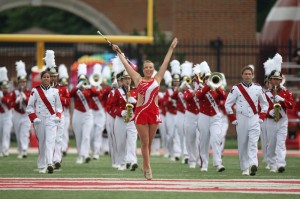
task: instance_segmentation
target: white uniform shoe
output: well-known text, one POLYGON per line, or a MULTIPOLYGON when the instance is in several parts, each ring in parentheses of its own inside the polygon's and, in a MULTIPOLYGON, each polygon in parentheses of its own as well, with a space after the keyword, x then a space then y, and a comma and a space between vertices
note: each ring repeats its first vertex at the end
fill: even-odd
POLYGON ((83 156, 82 158, 81 156, 77 158, 76 163, 79 164, 83 164, 83 156))
POLYGON ((218 165, 216 170, 218 171, 216 172, 223 172, 225 169, 226 168, 222 165, 218 165))
POLYGON ((47 169, 47 167, 44 168, 40 169, 39 168, 39 173, 44 174, 46 173, 47 169))
POLYGON ((118 168, 119 171, 123 171, 126 170, 126 165, 120 165, 118 168))
POLYGON ((245 176, 249 176, 249 169, 245 169, 244 171, 243 169, 242 175, 245 176))
POLYGON ((190 163, 189 166, 189 168, 193 169, 196 168, 196 163, 190 163))
POLYGON ((201 168, 200 171, 203 172, 207 172, 208 170, 208 168, 201 168))

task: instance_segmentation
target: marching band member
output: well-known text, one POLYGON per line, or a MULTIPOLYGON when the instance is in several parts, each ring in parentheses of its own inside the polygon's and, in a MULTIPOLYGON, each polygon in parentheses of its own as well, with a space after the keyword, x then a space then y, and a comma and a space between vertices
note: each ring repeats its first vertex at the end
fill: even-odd
POLYGON ((213 157, 213 164, 218 172, 221 172, 225 170, 225 168, 222 163, 222 154, 221 145, 222 139, 221 122, 222 120, 219 105, 220 107, 220 100, 226 100, 227 94, 220 88, 222 81, 221 75, 217 75, 220 73, 211 73, 210 69, 207 62, 203 61, 200 65, 201 72, 204 83, 204 87, 197 90, 195 94, 198 99, 199 99, 200 111, 198 119, 198 127, 200 134, 199 138, 200 140, 199 145, 200 151, 201 171, 207 171, 208 169, 209 152, 210 146, 212 147, 213 157), (219 82, 213 85, 214 81, 213 79, 215 75, 219 82), (210 75, 212 79, 210 81, 210 75))
POLYGON ((122 87, 116 89, 112 101, 113 107, 112 107, 116 115, 114 127, 115 139, 117 146, 117 164, 121 166, 117 169, 122 171, 126 169, 126 167, 133 171, 138 167, 137 160, 136 152, 137 130, 134 124, 133 117, 134 107, 136 103, 137 94, 135 89, 131 89, 131 79, 124 67, 121 61, 118 59, 116 60, 119 61, 119 70, 122 70, 117 74, 117 78, 120 76, 122 83, 122 87))
POLYGON ((189 168, 194 169, 192 168, 196 168, 196 165, 199 158, 199 154, 198 143, 199 133, 197 124, 198 120, 198 116, 200 111, 200 107, 197 99, 194 94, 194 91, 198 89, 200 83, 201 83, 197 77, 197 73, 198 75, 201 71, 200 70, 200 65, 196 64, 192 70, 194 76, 192 84, 188 84, 185 80, 180 86, 184 91, 184 98, 186 105, 186 110, 184 120, 184 129, 186 140, 186 145, 189 159, 188 160, 189 168))
MULTIPOLYGON (((263 158, 263 162, 266 163, 266 169, 270 169, 268 162, 267 152, 268 148, 267 142, 268 144, 267 135, 267 119, 265 119, 261 125, 261 132, 260 137, 261 143, 261 147, 263 158)), ((264 84, 263 91, 265 92, 269 90, 271 85, 269 81, 269 74, 270 76, 272 66, 270 66, 274 64, 274 60, 273 59, 269 59, 265 62, 264 63, 265 75, 264 80, 264 84)), ((268 99, 267 97, 266 95, 266 99, 268 99)))
POLYGON ((64 85, 60 85, 59 82, 59 76, 58 69, 55 64, 54 54, 54 50, 47 50, 46 53, 46 57, 44 58, 46 63, 47 68, 50 72, 50 85, 58 90, 59 95, 63 109, 60 122, 59 121, 55 140, 55 147, 54 151, 53 158, 54 169, 60 169, 62 161, 62 155, 63 157, 62 151, 63 139, 65 132, 65 120, 64 107, 69 107, 70 105, 70 95, 68 90, 66 86, 64 85))
MULTIPOLYGON (((176 125, 177 133, 179 137, 180 144, 180 148, 182 161, 183 164, 188 164, 189 155, 188 154, 186 143, 186 139, 184 127, 185 123, 184 123, 186 107, 186 102, 184 98, 184 90, 180 86, 179 89, 175 90, 172 96, 172 99, 175 99, 177 108, 176 125)), ((188 85, 192 83, 192 78, 191 80, 192 72, 192 68, 193 64, 189 61, 185 61, 180 67, 181 67, 181 75, 182 83, 184 83, 188 85)), ((174 60, 171 62, 176 61, 178 60, 174 60)))
POLYGON ((180 142, 179 137, 177 131, 177 124, 174 125, 174 121, 176 121, 178 109, 177 105, 177 101, 174 99, 172 97, 175 91, 179 88, 180 84, 180 76, 181 70, 179 61, 175 60, 174 60, 170 62, 172 78, 172 83, 171 87, 168 88, 166 92, 165 99, 168 103, 167 104, 166 123, 167 131, 167 143, 169 155, 171 160, 177 160, 178 162, 181 153, 180 142))
POLYGON ((68 90, 69 82, 69 77, 68 73, 67 68, 64 64, 60 64, 58 69, 59 79, 59 85, 61 86, 65 86, 67 93, 68 91, 68 96, 67 96, 69 100, 67 100, 67 97, 64 101, 63 99, 62 101, 64 120, 64 128, 63 126, 64 132, 62 138, 62 152, 63 156, 66 156, 67 154, 69 139, 70 118, 70 98, 68 90))
POLYGON ((92 127, 90 140, 92 156, 94 160, 98 160, 99 159, 102 140, 102 133, 105 127, 105 114, 104 109, 101 102, 102 101, 101 96, 102 98, 101 91, 101 85, 102 79, 101 75, 102 65, 101 65, 97 63, 93 67, 93 72, 91 76, 90 77, 90 82, 91 86, 95 88, 98 92, 99 90, 99 95, 94 97, 92 97, 91 103, 91 107, 93 115, 93 121, 94 119, 93 127, 92 127))
POLYGON ((21 61, 17 61, 16 64, 18 87, 18 88, 13 91, 12 94, 12 102, 14 102, 14 110, 12 119, 13 123, 14 131, 16 135, 17 143, 18 158, 20 159, 28 157, 27 156, 27 152, 29 145, 29 140, 31 123, 25 111, 30 95, 30 90, 27 89, 27 74, 25 68, 25 63, 21 61))
POLYGON ((31 93, 26 110, 29 117, 35 128, 38 140, 39 146, 39 151, 37 165, 40 173, 53 173, 54 168, 53 165, 53 156, 55 144, 55 141, 58 124, 60 121, 62 111, 62 107, 61 102, 59 96, 58 90, 50 86, 50 72, 46 70, 41 73, 41 85, 36 87, 32 89, 31 93))
POLYGON ((87 68, 86 64, 78 64, 78 82, 77 86, 73 88, 70 92, 70 97, 74 99, 74 108, 72 120, 72 125, 75 136, 78 155, 76 162, 78 164, 82 164, 83 162, 88 163, 91 159, 89 155, 90 147, 90 138, 91 132, 93 125, 93 116, 91 108, 91 102, 92 98, 90 97, 95 97, 99 95, 99 92, 94 88, 88 85, 88 80, 86 75, 87 73, 87 68))
POLYGON ((163 78, 164 78, 164 82, 166 87, 167 87, 164 91, 160 91, 158 94, 158 99, 160 110, 160 116, 162 120, 162 121, 159 125, 160 132, 162 137, 162 145, 164 152, 164 156, 165 158, 169 158, 169 154, 168 141, 168 135, 166 121, 166 117, 168 110, 167 106, 168 102, 168 97, 166 97, 167 93, 167 89, 171 86, 172 80, 172 76, 170 71, 168 70, 166 70, 166 71, 163 78))
MULTIPOLYGON (((224 150, 226 138, 227 131, 229 126, 228 117, 226 113, 225 104, 226 99, 222 99, 224 100, 220 100, 220 105, 219 105, 221 112, 220 110, 221 116, 221 130, 222 134, 221 145, 221 151, 223 152, 224 150)), ((226 91, 227 82, 224 74, 223 73, 219 73, 221 74, 223 78, 222 85, 219 87, 223 90, 226 91)))
POLYGON ((238 148, 240 164, 240 167, 242 171, 242 175, 249 175, 249 169, 252 176, 256 174, 258 167, 258 157, 257 159, 258 147, 257 148, 260 131, 260 125, 263 121, 265 119, 268 108, 268 103, 262 89, 262 87, 256 84, 252 83, 254 73, 253 69, 249 66, 244 66, 241 73, 243 81, 236 85, 234 85, 229 93, 225 103, 226 112, 231 123, 236 126, 238 143, 238 148), (236 114, 235 116, 232 107, 236 103, 236 114), (261 111, 262 112, 258 113, 258 103, 260 103, 261 111))
POLYGON ((158 97, 159 85, 162 79, 167 68, 173 52, 177 44, 177 37, 172 42, 172 43, 157 74, 152 79, 152 75, 154 71, 154 63, 148 60, 144 61, 143 69, 144 77, 143 77, 133 69, 126 59, 121 53, 122 53, 119 47, 115 45, 112 45, 113 50, 116 52, 124 65, 126 70, 129 74, 133 81, 137 89, 138 95, 138 100, 135 112, 135 123, 139 136, 141 140, 141 148, 143 160, 143 164, 142 168, 144 173, 144 177, 148 180, 152 180, 152 172, 150 164, 150 156, 152 141, 155 135, 158 128, 158 124, 162 122, 159 114, 158 97))
POLYGON ((108 136, 109 146, 110 156, 113 168, 119 168, 119 166, 117 163, 117 148, 115 134, 114 130, 114 126, 116 114, 113 109, 112 99, 115 94, 116 89, 117 89, 122 86, 122 83, 121 78, 117 78, 115 74, 117 74, 118 70, 118 65, 117 58, 112 59, 112 71, 113 69, 112 78, 112 87, 107 98, 106 105, 105 104, 106 116, 106 129, 108 136))
POLYGON ((8 84, 7 69, 4 65, 4 67, 0 67, 0 156, 8 157, 9 153, 10 141, 10 136, 12 125, 12 110, 11 110, 13 103, 11 98, 11 94, 8 91, 8 84))
POLYGON ((281 69, 282 59, 281 55, 277 53, 272 60, 275 62, 271 66, 271 72, 269 76, 269 80, 272 88, 270 90, 266 91, 266 95, 269 105, 268 115, 266 123, 267 143, 268 148, 267 153, 268 163, 270 168, 270 172, 277 172, 281 173, 285 171, 286 161, 286 145, 285 145, 288 129, 288 124, 287 109, 293 109, 295 105, 291 91, 282 86, 281 87, 282 77, 281 69))

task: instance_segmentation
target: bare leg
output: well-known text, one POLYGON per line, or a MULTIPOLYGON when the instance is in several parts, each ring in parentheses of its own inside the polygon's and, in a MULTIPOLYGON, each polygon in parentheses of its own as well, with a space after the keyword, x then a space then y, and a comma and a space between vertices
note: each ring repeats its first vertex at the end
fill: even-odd
POLYGON ((141 149, 143 160, 143 168, 144 170, 148 170, 151 168, 150 165, 150 156, 152 140, 153 140, 157 130, 158 126, 158 124, 154 124, 148 125, 149 124, 144 125, 140 124, 136 124, 136 126, 141 142, 141 149))

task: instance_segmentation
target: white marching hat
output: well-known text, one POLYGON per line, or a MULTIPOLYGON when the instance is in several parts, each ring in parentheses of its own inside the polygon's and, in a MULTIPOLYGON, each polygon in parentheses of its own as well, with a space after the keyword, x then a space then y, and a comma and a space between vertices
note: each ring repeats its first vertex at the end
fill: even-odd
POLYGON ((54 51, 52 50, 46 50, 45 55, 45 57, 43 58, 45 62, 47 70, 49 70, 51 75, 58 75, 58 70, 55 63, 55 58, 54 51))
POLYGON ((0 85, 1 89, 2 87, 7 88, 8 86, 8 82, 7 69, 4 65, 3 67, 0 67, 0 85))

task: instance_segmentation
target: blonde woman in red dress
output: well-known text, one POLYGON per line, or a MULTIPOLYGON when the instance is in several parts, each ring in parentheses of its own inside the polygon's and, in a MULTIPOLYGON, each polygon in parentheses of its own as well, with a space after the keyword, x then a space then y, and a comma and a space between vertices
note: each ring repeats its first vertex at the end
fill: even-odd
POLYGON ((112 48, 117 54, 121 60, 125 67, 125 68, 132 79, 137 89, 138 95, 138 99, 136 108, 135 113, 135 123, 141 142, 141 148, 143 160, 142 170, 143 170, 145 178, 148 180, 152 180, 152 172, 150 164, 150 157, 151 147, 152 141, 155 135, 158 128, 158 124, 162 122, 161 121, 158 104, 158 96, 159 86, 162 79, 167 68, 173 52, 177 44, 177 38, 174 38, 173 42, 172 42, 161 66, 159 70, 156 75, 152 77, 154 70, 154 63, 148 60, 144 61, 143 70, 144 78, 139 73, 135 71, 122 53, 120 49, 117 45, 112 45, 112 48))

